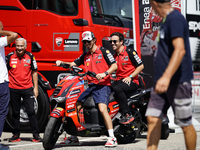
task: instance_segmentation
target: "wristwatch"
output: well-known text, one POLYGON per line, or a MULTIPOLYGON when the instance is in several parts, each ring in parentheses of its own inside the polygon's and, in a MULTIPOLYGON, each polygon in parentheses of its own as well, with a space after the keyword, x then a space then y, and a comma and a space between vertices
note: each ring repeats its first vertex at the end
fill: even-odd
POLYGON ((106 75, 107 77, 108 73, 107 71, 103 73, 107 74, 106 75))
POLYGON ((131 75, 128 76, 132 79, 134 77, 131 75))

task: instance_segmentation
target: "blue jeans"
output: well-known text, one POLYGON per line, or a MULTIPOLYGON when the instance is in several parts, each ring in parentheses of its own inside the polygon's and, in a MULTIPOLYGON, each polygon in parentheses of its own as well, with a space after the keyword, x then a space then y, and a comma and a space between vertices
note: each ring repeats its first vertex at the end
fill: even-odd
POLYGON ((3 82, 5 83, 0 83, 0 138, 3 131, 5 120, 7 116, 9 107, 10 94, 9 91, 8 82, 3 82))

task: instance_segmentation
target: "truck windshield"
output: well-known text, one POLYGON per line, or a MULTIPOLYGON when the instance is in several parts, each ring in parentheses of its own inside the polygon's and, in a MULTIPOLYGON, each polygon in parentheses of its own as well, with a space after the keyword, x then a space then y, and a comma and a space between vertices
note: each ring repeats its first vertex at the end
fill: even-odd
POLYGON ((132 18, 132 0, 108 0, 110 1, 106 0, 101 0, 103 13, 105 14, 116 15, 119 17, 123 17, 132 18))
POLYGON ((55 12, 59 14, 68 15, 77 15, 78 11, 78 6, 77 1, 79 0, 39 0, 38 3, 38 8, 40 9, 44 9, 49 10, 55 12))
POLYGON ((60 14, 61 15, 65 15, 70 16, 79 14, 78 13, 78 0, 20 0, 20 1, 24 6, 25 7, 27 8, 25 9, 42 9, 53 12, 54 13, 60 14))
POLYGON ((122 24, 119 22, 123 22, 123 27, 124 26, 127 27, 131 27, 132 25, 132 0, 89 0, 90 8, 93 19, 93 22, 96 24, 105 24, 113 26, 122 26, 122 24), (111 19, 112 18, 114 19, 111 19), (120 20, 122 21, 119 21, 120 20))

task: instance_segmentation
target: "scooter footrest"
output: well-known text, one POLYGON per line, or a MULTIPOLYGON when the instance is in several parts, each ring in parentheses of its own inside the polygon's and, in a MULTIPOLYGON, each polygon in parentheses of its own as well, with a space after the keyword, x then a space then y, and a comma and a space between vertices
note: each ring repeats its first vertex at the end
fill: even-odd
POLYGON ((83 123, 85 124, 81 124, 87 129, 90 129, 96 127, 100 126, 98 125, 100 124, 91 124, 83 123))
POLYGON ((85 128, 90 130, 91 131, 97 131, 102 130, 103 126, 101 126, 98 124, 82 124, 85 128))
POLYGON ((100 127, 93 127, 95 128, 91 128, 91 132, 96 131, 101 131, 103 129, 100 127))

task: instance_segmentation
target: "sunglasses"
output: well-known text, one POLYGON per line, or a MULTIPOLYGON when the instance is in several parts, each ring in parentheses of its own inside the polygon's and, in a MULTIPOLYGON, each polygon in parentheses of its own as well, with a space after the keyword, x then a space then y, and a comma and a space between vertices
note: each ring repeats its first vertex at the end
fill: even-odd
POLYGON ((111 41, 109 41, 111 45, 112 43, 116 44, 119 40, 110 40, 111 41))
POLYGON ((90 43, 92 42, 90 41, 85 40, 84 42, 83 40, 83 44, 90 43))

